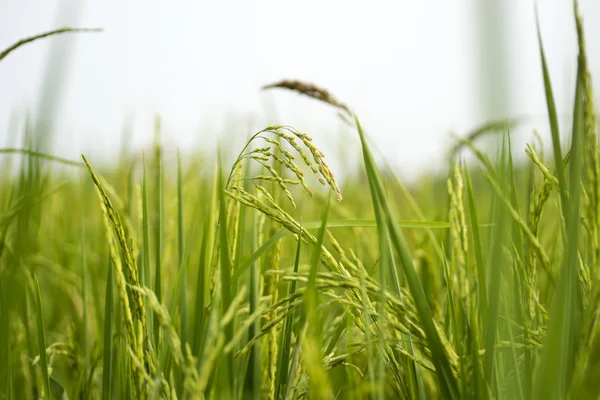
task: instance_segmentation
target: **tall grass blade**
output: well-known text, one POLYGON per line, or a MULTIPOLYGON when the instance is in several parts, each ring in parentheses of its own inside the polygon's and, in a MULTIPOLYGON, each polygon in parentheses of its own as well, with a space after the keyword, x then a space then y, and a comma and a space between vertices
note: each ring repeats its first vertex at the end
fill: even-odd
POLYGON ((112 264, 109 262, 106 281, 105 304, 105 317, 103 343, 103 357, 102 390, 102 400, 108 400, 112 397, 111 386, 113 375, 112 365, 113 343, 113 331, 112 327, 113 321, 113 289, 112 264))
POLYGON ((179 298, 180 328, 180 338, 183 344, 188 343, 188 316, 186 300, 187 276, 187 264, 185 254, 185 237, 184 210, 183 187, 183 183, 180 154, 178 151, 177 158, 177 190, 178 212, 178 258, 181 271, 181 286, 179 298))
MULTIPOLYGON (((294 319, 294 310, 286 317, 281 335, 279 346, 280 350, 279 354, 279 358, 277 366, 278 373, 275 385, 275 398, 279 400, 282 386, 286 389, 284 385, 289 381, 288 371, 290 364, 290 351, 292 335, 292 327, 294 319)), ((300 258, 300 254, 302 239, 301 235, 300 235, 297 242, 295 259, 294 264, 294 274, 298 273, 300 258)), ((291 296, 295 294, 297 281, 293 280, 290 284, 290 288, 287 297, 291 296)), ((284 390, 285 393, 288 390, 284 390)))
POLYGON ((506 197, 506 192, 510 190, 508 181, 510 178, 507 163, 507 149, 503 145, 500 155, 500 164, 497 168, 497 178, 503 180, 499 183, 494 181, 497 197, 504 196, 500 199, 494 198, 492 212, 495 217, 495 226, 492 232, 491 247, 491 252, 487 268, 490 274, 488 291, 489 301, 484 328, 484 341, 485 355, 483 363, 484 378, 488 388, 496 396, 496 385, 501 383, 494 378, 496 361, 496 345, 498 333, 498 318, 501 301, 501 291, 506 264, 504 260, 505 256, 506 239, 510 231, 508 221, 508 215, 507 208, 511 203, 506 197))
POLYGON ((485 322, 488 304, 487 281, 483 258, 481 234, 479 228, 479 219, 477 211, 477 205, 469 171, 468 168, 464 167, 465 176, 468 200, 468 206, 471 223, 473 243, 475 258, 477 277, 478 303, 480 316, 485 322))
POLYGON ((195 356, 201 353, 201 349, 204 335, 203 334, 205 322, 205 307, 206 285, 206 272, 208 260, 206 255, 207 251, 208 236, 210 233, 207 221, 205 219, 200 251, 197 280, 195 291, 194 327, 193 328, 193 339, 192 348, 195 356))
POLYGON ((556 293, 550 312, 550 318, 534 389, 535 398, 556 399, 565 397, 570 386, 574 364, 576 335, 578 331, 578 310, 580 302, 580 296, 578 284, 578 263, 580 212, 580 200, 583 160, 584 132, 583 89, 582 75, 584 67, 580 60, 578 67, 573 115, 573 123, 569 172, 569 189, 567 202, 562 205, 565 209, 566 231, 567 237, 566 246, 556 293))
MULTIPOLYGON (((220 261, 221 297, 223 314, 231 306, 231 271, 230 250, 228 242, 226 197, 224 193, 222 170, 219 155, 219 177, 218 181, 219 199, 219 247, 220 251, 219 256, 220 261)), ((222 381, 222 387, 225 391, 222 396, 230 396, 234 393, 233 380, 233 358, 230 353, 222 356, 223 369, 220 374, 222 381)), ((228 342, 233 338, 233 328, 232 321, 225 326, 225 341, 228 342)))
MULTIPOLYGON (((245 392, 251 399, 257 400, 261 398, 261 351, 260 342, 256 342, 253 346, 250 352, 248 364, 248 369, 246 373, 245 392)), ((258 310, 260 303, 260 276, 259 265, 256 261, 251 267, 250 274, 249 307, 249 315, 253 315, 258 310)), ((248 332, 248 337, 253 339, 260 331, 260 320, 256 319, 250 326, 248 332)), ((253 236, 251 240, 252 244, 251 251, 255 249, 257 245, 257 233, 256 222, 251 225, 254 227, 253 236)), ((276 394, 275 398, 279 398, 279 392, 278 383, 276 382, 275 390, 276 394)), ((280 357, 282 351, 287 349, 280 347, 280 357)), ((252 218, 256 221, 256 215, 252 218)), ((282 366, 278 366, 279 371, 282 366)), ((287 350, 289 351, 289 342, 287 350)))
MULTIPOLYGON (((162 302, 162 277, 163 241, 163 223, 164 219, 163 200, 163 180, 162 157, 162 151, 158 141, 155 146, 155 187, 156 192, 155 229, 155 265, 154 288, 153 288, 159 302, 162 302)), ((157 322, 154 327, 154 335, 157 348, 159 348, 161 343, 160 332, 160 327, 157 322)), ((157 137, 157 142, 160 134, 160 120, 157 118, 155 122, 155 134, 157 137)), ((155 315, 154 317, 155 321, 159 317, 155 315)))
POLYGON ((320 265, 323 244, 327 227, 327 221, 329 212, 331 196, 327 196, 327 202, 322 211, 321 226, 317 235, 317 240, 312 250, 310 262, 310 269, 307 283, 303 298, 303 321, 300 326, 306 324, 306 328, 304 332, 300 337, 302 344, 303 358, 304 366, 311 382, 310 395, 321 399, 333 399, 333 394, 330 382, 322 364, 323 355, 321 349, 321 345, 320 341, 322 329, 322 322, 318 314, 319 304, 319 295, 316 284, 317 278, 317 272, 320 265))
POLYGON ((34 273, 34 285, 36 305, 36 315, 38 339, 38 344, 40 361, 39 365, 41 369, 42 379, 45 396, 46 398, 50 399, 52 395, 50 388, 47 357, 46 352, 46 337, 44 325, 44 321, 42 309, 41 298, 38 279, 34 273))
POLYGON ((541 34, 537 9, 537 1, 536 3, 536 14, 535 12, 537 34, 543 77, 546 101, 553 146, 554 161, 561 194, 561 198, 563 202, 565 201, 566 185, 563 161, 563 157, 561 148, 559 127, 557 114, 552 87, 541 34))
POLYGON ((320 330, 318 326, 318 318, 315 310, 318 308, 318 292, 316 288, 316 284, 317 272, 320 264, 321 254, 321 249, 323 245, 326 231, 327 231, 327 221, 330 204, 330 196, 328 196, 328 200, 323 210, 322 215, 321 224, 317 236, 317 240, 311 254, 309 275, 304 296, 304 309, 303 314, 312 330, 317 334, 320 330))
MULTIPOLYGON (((144 286, 151 286, 151 252, 150 247, 151 243, 150 228, 150 219, 148 193, 147 177, 145 157, 143 154, 142 159, 143 176, 142 177, 142 265, 140 280, 144 286)), ((147 298, 146 300, 145 298, 147 314, 147 329, 150 340, 154 346, 157 346, 158 337, 154 333, 154 314, 149 307, 147 298)))
MULTIPOLYGON (((82 309, 83 307, 82 315, 81 344, 83 352, 83 376, 86 377, 86 369, 90 364, 90 357, 88 339, 91 335, 88 329, 88 306, 87 302, 88 294, 88 269, 86 253, 86 228, 85 219, 82 217, 83 225, 82 223, 81 243, 82 292, 81 294, 82 298, 82 309)), ((86 398, 88 389, 86 383, 83 383, 83 394, 86 398)))
MULTIPOLYGON (((292 233, 283 227, 273 235, 247 259, 243 262, 235 272, 232 279, 238 279, 247 269, 251 265, 262 256, 274 245, 281 239, 287 235, 292 233)), ((333 219, 328 221, 328 229, 335 228, 377 228, 377 220, 360 220, 356 219, 340 220, 333 219)), ((445 229, 449 228, 448 222, 430 221, 397 221, 399 227, 425 229, 434 228, 445 229)), ((303 223, 303 227, 309 230, 320 228, 321 221, 308 221, 303 223)), ((487 225, 482 225, 482 227, 487 227, 487 225)))

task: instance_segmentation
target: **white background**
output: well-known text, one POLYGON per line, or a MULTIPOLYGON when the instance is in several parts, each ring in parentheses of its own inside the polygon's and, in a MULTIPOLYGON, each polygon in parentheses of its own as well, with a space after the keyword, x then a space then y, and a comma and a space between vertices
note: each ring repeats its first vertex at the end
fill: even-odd
MULTIPOLYGON (((534 2, 527 0, 505 0, 505 18, 501 19, 506 60, 496 71, 481 67, 481 14, 474 7, 479 0, 433 1, 328 1, 306 0, 299 2, 266 0, 174 1, 63 1, 3 0, 0 4, 0 49, 24 37, 66 25, 104 28, 103 33, 68 35, 47 39, 23 47, 0 63, 0 146, 21 146, 13 140, 14 131, 21 131, 25 113, 50 120, 54 133, 53 154, 76 159, 82 151, 94 158, 108 160, 121 147, 124 122, 131 120, 133 149, 143 148, 152 140, 152 116, 158 112, 164 120, 163 142, 186 149, 213 150, 218 135, 225 132, 241 141, 251 130, 276 121, 291 125, 313 136, 318 145, 326 147, 331 165, 337 165, 358 151, 355 134, 341 131, 333 110, 289 92, 260 93, 260 86, 282 79, 301 79, 324 87, 353 107, 389 162, 405 176, 440 166, 452 130, 462 134, 492 116, 485 110, 481 82, 505 73, 509 82, 492 95, 505 100, 505 109, 499 111, 501 116, 534 116, 534 123, 547 138, 544 96, 535 27, 534 2), (48 68, 52 46, 59 51, 56 72, 48 68)), ((540 21, 560 114, 569 113, 577 51, 571 0, 539 0, 540 21)), ((595 89, 600 78, 600 3, 592 0, 580 0, 595 89)), ((521 140, 531 140, 528 129, 521 140)))

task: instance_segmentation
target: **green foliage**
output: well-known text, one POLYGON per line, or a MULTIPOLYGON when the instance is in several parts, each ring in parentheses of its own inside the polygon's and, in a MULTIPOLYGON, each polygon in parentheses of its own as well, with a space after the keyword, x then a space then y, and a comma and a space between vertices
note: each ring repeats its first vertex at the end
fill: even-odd
POLYGON ((0 184, 0 399, 72 398, 297 399, 429 398, 480 399, 597 398, 596 383, 600 374, 600 264, 600 170, 593 99, 581 19, 575 7, 579 47, 578 72, 568 144, 562 143, 550 79, 539 32, 540 55, 554 156, 546 161, 542 149, 526 145, 527 162, 515 163, 509 133, 516 122, 491 122, 460 139, 452 150, 447 178, 429 177, 410 189, 377 164, 365 130, 349 107, 318 86, 285 80, 264 88, 294 90, 334 107, 360 138, 364 166, 357 176, 347 176, 341 186, 312 137, 288 126, 270 126, 252 136, 231 165, 201 156, 187 160, 177 153, 172 169, 168 151, 159 145, 159 119, 152 160, 130 160, 102 169, 83 157, 83 164, 38 152, 30 142, 22 149, 0 149, 1 157, 22 156, 23 162, 16 175, 5 169, 0 184), (480 136, 502 134, 502 147, 492 156, 481 152, 476 143, 480 136), (469 150, 477 159, 470 166, 459 157, 469 150), (51 170, 56 163, 71 169, 65 175, 51 170))

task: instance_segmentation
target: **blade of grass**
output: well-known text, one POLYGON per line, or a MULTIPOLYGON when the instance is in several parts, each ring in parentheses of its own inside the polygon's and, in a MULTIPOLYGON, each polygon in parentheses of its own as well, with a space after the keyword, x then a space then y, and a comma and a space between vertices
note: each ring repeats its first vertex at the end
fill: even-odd
MULTIPOLYGON (((378 228, 377 220, 360 220, 356 219, 340 220, 333 219, 328 222, 328 228, 355 228, 359 227, 364 228, 378 228)), ((445 229, 449 228, 449 223, 440 221, 418 221, 398 220, 394 222, 400 227, 405 228, 432 229, 445 229)), ((319 228, 316 221, 307 221, 304 228, 311 229, 319 228)))
POLYGON ((113 288, 112 265, 109 260, 106 283, 105 302, 105 308, 104 339, 103 361, 102 394, 102 400, 108 400, 112 397, 111 384, 113 376, 112 373, 113 335, 112 329, 113 317, 113 288))
POLYGON ((304 308, 303 315, 309 325, 313 328, 315 333, 321 330, 317 327, 318 321, 317 316, 315 313, 318 306, 318 292, 316 288, 316 283, 317 271, 320 264, 321 250, 324 242, 325 234, 327 230, 327 220, 330 204, 330 196, 328 196, 328 200, 322 212, 321 225, 319 229, 316 242, 311 255, 309 276, 304 295, 304 308))
MULTIPOLYGON (((525 268, 519 263, 514 263, 517 267, 508 271, 513 272, 512 286, 512 290, 504 297, 508 299, 512 296, 514 305, 515 321, 522 326, 526 326, 528 322, 524 321, 527 314, 523 309, 521 304, 523 298, 521 294, 525 289, 526 281, 525 268)), ((517 182, 515 167, 513 159, 511 136, 507 127, 506 139, 507 143, 508 173, 511 207, 519 213, 517 182)), ((516 248, 515 252, 517 253, 525 251, 522 232, 518 224, 513 221, 511 223, 511 241, 516 248)), ((517 387, 513 389, 518 391, 520 397, 524 396, 523 389, 521 382, 521 374, 516 356, 513 358, 508 357, 508 362, 513 364, 508 367, 515 372, 517 384, 517 387)), ((514 350, 513 331, 514 327, 508 326, 505 329, 511 339, 511 350, 514 350)), ((506 315, 508 318, 508 306, 505 302, 506 315)), ((525 214, 526 218, 523 218, 525 225, 529 214, 525 214)))
POLYGON ((535 4, 535 12, 536 28, 542 68, 546 101, 552 138, 554 158, 557 178, 559 182, 561 201, 565 202, 566 185, 561 146, 557 114, 550 77, 548 69, 542 40, 537 7, 537 1, 535 4))
MULTIPOLYGON (((260 342, 256 342, 253 346, 249 354, 248 369, 246 373, 245 390, 246 395, 251 399, 258 400, 261 396, 261 353, 260 342)), ((260 301, 260 274, 258 261, 251 266, 250 273, 249 308, 250 306, 249 315, 253 315, 259 307, 260 301)), ((260 332, 260 320, 258 319, 251 324, 248 330, 248 337, 252 338, 260 332)), ((253 214, 254 223, 252 225, 254 230, 251 241, 252 245, 251 252, 257 247, 257 238, 258 234, 255 214, 253 214)), ((279 398, 279 392, 277 382, 275 387, 276 393, 276 398, 279 398)), ((283 352, 286 348, 281 348, 283 352)), ((281 366, 277 368, 280 370, 281 366)))
MULTIPOLYGON (((215 245, 218 241, 216 228, 218 225, 218 212, 212 212, 218 210, 219 193, 218 188, 219 171, 217 166, 214 171, 213 182, 211 193, 211 201, 205 206, 203 235, 195 295, 195 307, 194 348, 197 356, 204 353, 205 341, 206 337, 204 334, 208 319, 205 314, 206 303, 210 289, 210 277, 212 277, 212 267, 213 253, 215 245)), ((212 307, 210 313, 215 312, 212 307)), ((206 189, 207 193, 210 190, 206 189)))
MULTIPOLYGON (((518 361, 517 350, 515 345, 516 343, 514 336, 510 327, 507 330, 509 336, 510 348, 510 355, 512 360, 512 364, 515 368, 514 373, 517 385, 517 392, 520 400, 525 400, 524 388, 523 386, 521 373, 517 369, 519 364, 518 361)), ((509 316, 509 311, 507 302, 504 302, 504 311, 505 315, 509 316)))
POLYGON ((36 313, 38 340, 38 344, 40 360, 39 366, 40 366, 42 374, 42 380, 44 389, 45 397, 50 399, 52 394, 51 395, 49 380, 48 368, 46 352, 46 340, 44 324, 41 301, 41 297, 37 275, 33 274, 36 305, 36 313))
MULTIPOLYGON (((373 339, 371 331, 371 318, 365 318, 365 334, 366 359, 367 357, 366 363, 368 379, 368 389, 369 397, 371 397, 371 392, 376 390, 377 384, 375 373, 376 372, 374 364, 373 347, 373 339)), ((364 315, 368 316, 370 312, 368 301, 368 296, 366 280, 365 276, 361 274, 360 278, 361 300, 361 310, 364 315)))
POLYGON ((69 160, 64 158, 58 157, 48 154, 27 149, 11 148, 0 148, 0 154, 17 154, 24 155, 30 157, 35 157, 43 159, 60 163, 66 165, 74 166, 79 167, 85 167, 84 163, 77 161, 69 160))
MULTIPOLYGON (((279 346, 281 350, 279 353, 279 358, 277 368, 279 372, 276 378, 275 389, 275 398, 279 400, 282 387, 284 385, 289 381, 288 371, 290 364, 290 348, 291 344, 292 328, 294 317, 294 310, 285 318, 284 326, 281 335, 279 346)), ((302 239, 300 234, 297 242, 295 259, 294 264, 294 274, 298 274, 302 239)), ((296 280, 292 280, 287 297, 295 295, 297 282, 296 280)), ((288 391, 284 386, 284 393, 288 391)))
POLYGON ((201 352, 203 334, 205 322, 205 307, 206 285, 206 280, 207 248, 208 236, 210 233, 208 223, 205 219, 204 224, 203 235, 201 243, 199 263, 195 295, 194 327, 193 330, 193 347, 194 355, 198 356, 201 352))
MULTIPOLYGON (((245 261, 240 266, 232 277, 237 280, 246 270, 253 263, 266 253, 269 249, 290 232, 284 228, 282 228, 274 234, 245 261)), ((337 220, 333 219, 328 221, 328 229, 335 228, 351 228, 355 227, 370 228, 368 227, 376 228, 378 223, 374 220, 337 220)), ((425 222, 419 221, 398 221, 398 226, 406 228, 438 228, 445 229, 449 228, 448 222, 429 221, 425 222)), ((302 224, 305 229, 317 229, 320 225, 320 221, 308 221, 302 224)), ((489 225, 484 224, 479 227, 488 227, 489 225)))
MULTIPOLYGON (((398 296, 401 296, 400 282, 393 259, 393 251, 390 246, 389 241, 389 233, 386 225, 382 219, 382 216, 379 196, 375 190, 373 181, 369 179, 369 185, 371 192, 375 194, 373 202, 379 205, 374 207, 374 211, 376 218, 379 241, 379 252, 380 256, 379 265, 379 282, 382 289, 380 294, 379 303, 379 312, 381 316, 381 325, 385 326, 387 322, 386 313, 386 303, 387 301, 385 293, 391 285, 391 291, 398 296), (392 283, 388 285, 388 275, 392 276, 392 283)), ((371 373, 370 379, 371 389, 375 391, 377 398, 383 399, 385 395, 385 383, 386 379, 385 375, 384 344, 380 344, 379 350, 376 354, 377 364, 377 372, 378 382, 373 381, 373 374, 371 373)), ((412 393, 412 397, 415 398, 416 382, 416 378, 411 368, 409 375, 410 381, 408 386, 412 393)), ((373 368, 372 363, 368 367, 373 368)))
MULTIPOLYGON (((36 366, 32 363, 28 363, 30 380, 31 385, 26 396, 30 398, 40 397, 42 390, 37 385, 33 384, 33 379, 37 379, 36 366)), ((26 326, 32 318, 31 309, 31 299, 27 292, 20 291, 19 294, 23 296, 24 302, 24 307, 22 317, 22 323, 26 326)), ((35 334, 32 329, 28 329, 26 333, 27 338, 26 343, 28 354, 36 354, 36 350, 39 352, 39 343, 37 350, 36 347, 36 341, 33 336, 35 334)))
MULTIPOLYGON (((155 122, 155 133, 157 142, 155 146, 155 163, 156 173, 155 177, 156 193, 155 228, 155 266, 154 291, 159 302, 162 303, 162 269, 163 247, 163 223, 164 219, 163 200, 163 181, 162 158, 162 153, 158 138, 160 134, 160 120, 157 118, 155 122)), ((156 344, 156 348, 159 349, 161 344, 160 331, 160 327, 158 323, 154 325, 154 333, 156 344)), ((159 318, 155 314, 155 319, 159 318)))
POLYGON ((542 352, 539 369, 536 378, 534 392, 536 398, 555 399, 566 397, 572 375, 574 356, 574 344, 577 327, 577 309, 579 302, 578 271, 578 260, 580 213, 580 190, 583 164, 584 119, 583 108, 583 88, 582 80, 583 66, 580 59, 578 68, 574 107, 569 178, 569 190, 567 202, 562 205, 565 209, 567 241, 556 294, 550 312, 550 318, 542 352))
POLYGON ((180 338, 183 346, 188 342, 188 315, 186 301, 187 275, 187 263, 185 259, 185 242, 184 211, 183 188, 183 184, 181 166, 181 160, 179 150, 177 156, 177 189, 178 211, 178 247, 179 263, 182 275, 179 302, 180 324, 180 338))
MULTIPOLYGON (((484 339, 485 353, 483 364, 484 378, 487 384, 488 389, 494 392, 495 386, 500 384, 499 379, 494 379, 496 356, 496 344, 498 332, 498 318, 501 300, 500 296, 505 263, 503 262, 505 243, 509 230, 507 226, 507 207, 510 207, 510 201, 504 197, 493 203, 492 209, 492 213, 495 217, 495 228, 492 233, 491 250, 491 256, 488 261, 488 270, 490 274, 488 293, 489 293, 489 303, 484 328, 484 339)), ((507 163, 507 150, 504 143, 499 155, 500 165, 496 168, 496 172, 497 179, 503 179, 501 183, 496 183, 495 187, 498 199, 502 195, 506 196, 508 175, 506 163, 507 163)))
POLYGON ((477 211, 477 205, 468 168, 464 165, 463 169, 465 173, 469 212, 471 222, 473 242, 477 274, 477 280, 478 300, 479 310, 482 321, 486 321, 486 316, 488 304, 487 285, 487 281, 485 271, 479 227, 479 219, 477 211))
MULTIPOLYGON (((142 270, 140 280, 144 286, 151 286, 151 275, 150 271, 151 267, 151 252, 150 247, 151 243, 150 234, 150 219, 148 199, 148 192, 145 156, 143 153, 142 158, 143 177, 142 178, 142 270)), ((145 299, 147 314, 147 327, 148 335, 152 344, 156 349, 158 337, 154 333, 154 315, 148 303, 148 299, 146 297, 145 299)))
POLYGON ((321 223, 317 236, 317 241, 314 246, 311 255, 309 275, 305 291, 303 297, 303 304, 302 325, 306 324, 306 329, 300 340, 302 343, 304 367, 312 383, 308 394, 312 397, 326 399, 334 398, 330 382, 322 364, 323 355, 321 351, 321 346, 320 341, 322 330, 322 322, 318 315, 319 303, 319 298, 316 284, 317 274, 321 259, 322 249, 327 228, 327 221, 330 205, 331 196, 328 196, 326 205, 323 209, 321 223))
MULTIPOLYGON (((81 247, 82 289, 81 293, 82 299, 82 322, 81 335, 80 339, 83 352, 83 372, 82 377, 85 377, 87 368, 90 364, 90 359, 88 339, 90 335, 88 328, 88 307, 87 303, 88 281, 88 268, 85 248, 86 244, 86 229, 85 218, 82 217, 81 247)), ((83 391, 84 397, 87 397, 87 388, 84 382, 83 391)))
MULTIPOLYGON (((226 197, 224 193, 222 170, 221 165, 221 158, 219 153, 219 178, 218 182, 219 198, 219 244, 220 252, 219 256, 220 262, 221 294, 222 307, 223 313, 230 308, 231 301, 231 270, 230 251, 228 243, 227 222, 227 214, 226 197)), ((231 353, 222 356, 223 368, 220 375, 223 380, 222 383, 224 391, 221 395, 227 397, 232 395, 235 391, 233 387, 233 358, 231 353)), ((224 328, 225 332, 225 342, 228 343, 233 338, 233 322, 229 322, 224 328)))

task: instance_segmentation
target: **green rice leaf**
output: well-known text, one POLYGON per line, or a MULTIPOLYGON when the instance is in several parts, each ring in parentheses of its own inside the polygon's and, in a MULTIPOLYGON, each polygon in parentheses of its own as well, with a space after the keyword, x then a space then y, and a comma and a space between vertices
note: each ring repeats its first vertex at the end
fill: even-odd
POLYGON ((102 391, 102 399, 107 400, 111 399, 112 391, 111 384, 113 376, 112 373, 113 335, 112 329, 113 319, 113 287, 112 266, 109 262, 107 273, 105 299, 105 317, 103 343, 103 358, 102 391))
POLYGON ((563 202, 566 200, 564 196, 566 192, 566 185, 563 161, 563 157, 561 148, 559 127, 557 114, 551 82, 546 60, 540 29, 538 12, 537 11, 537 2, 536 4, 536 26, 540 55, 543 76, 546 101, 552 138, 554 159, 557 176, 561 190, 561 197, 563 202))
POLYGON ((40 361, 39 365, 41 369, 42 379, 45 395, 49 400, 52 395, 50 389, 47 358, 46 353, 46 337, 44 325, 44 321, 41 302, 41 297, 37 275, 33 274, 36 305, 36 315, 38 339, 38 345, 40 361))
POLYGON ((567 202, 563 204, 565 211, 567 241, 556 294, 551 307, 548 329, 545 339, 534 389, 535 398, 554 399, 564 398, 570 386, 574 364, 576 336, 579 329, 578 324, 578 308, 580 303, 578 281, 578 255, 580 233, 579 229, 580 221, 580 199, 583 162, 584 128, 583 97, 583 88, 582 75, 584 67, 580 61, 578 68, 573 117, 573 125, 571 147, 571 159, 569 169, 569 190, 567 202))

